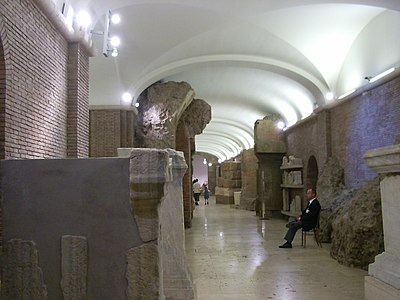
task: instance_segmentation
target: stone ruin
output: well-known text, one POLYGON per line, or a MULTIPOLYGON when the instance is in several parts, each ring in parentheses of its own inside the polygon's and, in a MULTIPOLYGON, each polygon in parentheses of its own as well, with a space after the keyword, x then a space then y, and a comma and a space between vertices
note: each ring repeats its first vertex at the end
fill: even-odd
POLYGON ((320 222, 322 231, 322 238, 323 242, 331 242, 331 256, 339 262, 347 266, 358 267, 363 269, 367 269, 369 264, 373 262, 376 255, 380 253, 384 250, 384 246, 379 178, 378 177, 368 182, 362 187, 358 189, 345 189, 343 171, 336 159, 331 158, 323 168, 319 177, 317 185, 318 197, 322 207, 320 222))
POLYGON ((127 155, 118 158, 39 160, 8 160, 0 162, 2 177, 0 187, 2 191, 1 199, 4 216, 4 246, 2 260, 2 272, 1 299, 64 299, 68 300, 87 299, 195 299, 195 287, 185 261, 182 197, 182 177, 188 167, 181 153, 173 150, 147 149, 129 149, 127 155))

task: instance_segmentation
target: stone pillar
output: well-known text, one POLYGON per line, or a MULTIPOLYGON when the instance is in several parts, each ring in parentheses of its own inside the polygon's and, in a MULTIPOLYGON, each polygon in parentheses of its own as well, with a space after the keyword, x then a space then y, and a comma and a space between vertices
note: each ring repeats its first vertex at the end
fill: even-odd
POLYGON ((168 166, 168 154, 167 150, 134 148, 130 150, 130 180, 131 202, 131 210, 138 227, 140 237, 144 244, 139 247, 131 248, 127 253, 127 271, 126 276, 128 284, 127 293, 127 299, 164 299, 163 290, 163 278, 161 246, 162 242, 159 206, 161 200, 164 196, 165 183, 171 179, 171 175, 168 166))
POLYGON ((187 170, 187 166, 182 152, 178 152, 171 149, 167 149, 169 154, 170 168, 172 172, 172 180, 166 184, 166 195, 161 203, 159 211, 162 237, 160 245, 162 249, 161 255, 162 255, 163 272, 164 294, 166 299, 185 300, 194 299, 194 290, 191 275, 186 264, 185 255, 185 240, 182 191, 182 178, 187 170))
POLYGON ((128 299, 164 299, 189 300, 195 298, 195 292, 192 281, 191 275, 186 264, 185 255, 185 245, 184 222, 182 191, 182 178, 186 172, 187 166, 182 152, 169 149, 164 150, 141 148, 118 148, 119 157, 130 157, 131 167, 130 171, 132 212, 137 223, 141 238, 145 244, 139 247, 130 249, 128 253, 128 270, 127 274, 128 286, 128 299))
POLYGON ((241 162, 228 161, 228 162, 221 163, 220 167, 221 169, 221 177, 217 177, 217 186, 215 191, 216 201, 217 204, 234 204, 234 192, 239 192, 241 189, 241 162))
POLYGON ((258 196, 256 206, 256 211, 257 215, 263 218, 269 215, 277 213, 282 209, 282 194, 280 186, 281 178, 281 174, 280 167, 282 159, 286 151, 286 147, 282 131, 277 128, 276 124, 279 119, 277 115, 272 114, 265 117, 261 120, 256 121, 254 129, 255 145, 254 150, 258 160, 257 191, 258 196))
POLYGON ((257 158, 254 153, 254 149, 250 149, 248 150, 244 150, 241 155, 242 167, 242 176, 241 174, 242 182, 242 191, 241 198, 240 207, 247 210, 255 210, 255 203, 257 196, 257 176, 258 162, 257 158))
POLYGON ((203 100, 195 98, 183 113, 176 130, 176 150, 182 151, 184 153, 185 159, 189 164, 187 171, 184 176, 183 181, 183 200, 185 224, 185 228, 190 228, 192 224, 194 205, 192 194, 192 156, 195 152, 195 144, 194 140, 195 136, 202 133, 205 127, 211 121, 211 107, 203 100))
MULTIPOLYGON (((194 205, 192 194, 192 166, 189 162, 186 172, 183 177, 182 181, 183 189, 183 200, 184 216, 184 220, 185 228, 191 228, 192 224, 194 205)), ((176 150, 181 151, 184 155, 185 161, 192 162, 192 148, 193 140, 194 139, 190 138, 189 131, 185 122, 180 122, 177 129, 176 136, 176 150)))
POLYGON ((365 276, 365 296, 367 300, 373 300, 377 299, 384 300, 388 299, 392 300, 400 298, 400 237, 398 233, 400 226, 400 202, 399 198, 400 188, 400 144, 392 146, 374 149, 367 152, 364 157, 369 167, 381 174, 385 176, 380 184, 381 190, 382 211, 385 251, 375 257, 375 262, 369 265, 369 276, 365 276))

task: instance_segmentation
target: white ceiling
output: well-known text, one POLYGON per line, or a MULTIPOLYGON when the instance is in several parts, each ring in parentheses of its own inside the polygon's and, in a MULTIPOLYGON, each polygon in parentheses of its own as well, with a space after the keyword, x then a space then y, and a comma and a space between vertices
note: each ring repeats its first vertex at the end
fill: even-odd
POLYGON ((93 41, 100 54, 90 61, 90 105, 120 105, 122 93, 128 91, 133 95, 132 106, 141 92, 151 84, 159 80, 187 81, 193 88, 197 98, 203 99, 212 106, 212 120, 201 135, 196 137, 196 150, 213 154, 223 160, 238 154, 241 150, 253 147, 253 128, 255 121, 270 113, 278 113, 288 127, 310 115, 315 108, 329 104, 324 95, 330 90, 337 97, 350 90, 367 84, 364 76, 373 76, 393 66, 400 67, 400 0, 355 0, 351 1, 307 0, 196 0, 69 0, 75 11, 84 9, 90 12, 97 30, 103 30, 105 12, 109 10, 121 16, 121 24, 111 26, 110 33, 118 35, 121 40, 118 58, 106 58, 101 55, 102 37, 93 35, 93 41))

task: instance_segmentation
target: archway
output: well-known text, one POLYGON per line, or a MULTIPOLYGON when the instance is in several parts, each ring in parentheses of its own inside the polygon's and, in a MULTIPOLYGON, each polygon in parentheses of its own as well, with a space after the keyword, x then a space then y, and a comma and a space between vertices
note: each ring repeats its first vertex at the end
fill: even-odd
POLYGON ((308 160, 307 167, 306 184, 306 188, 311 188, 315 189, 317 184, 318 176, 318 167, 317 162, 315 156, 312 155, 308 160))

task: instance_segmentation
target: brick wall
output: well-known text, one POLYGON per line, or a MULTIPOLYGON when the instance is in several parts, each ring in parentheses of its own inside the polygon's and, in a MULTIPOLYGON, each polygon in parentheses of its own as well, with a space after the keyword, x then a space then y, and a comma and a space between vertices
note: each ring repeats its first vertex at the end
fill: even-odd
MULTIPOLYGON (((54 27, 37 7, 32 0, 1 0, 0 5, 0 38, 4 51, 4 64, 0 65, 5 71, 6 77, 1 94, 6 96, 2 98, 1 108, 3 113, 0 117, 1 129, 3 133, 0 137, 0 143, 3 147, 0 152, 1 158, 10 159, 33 158, 61 158, 67 156, 67 112, 69 83, 68 78, 68 56, 69 46, 67 41, 54 27)), ((76 156, 87 156, 87 133, 84 128, 88 126, 84 113, 85 99, 78 104, 79 110, 79 127, 76 144, 76 156)), ((79 85, 88 85, 88 61, 85 53, 80 55, 79 62, 84 62, 80 67, 79 79, 75 82, 80 86, 78 97, 82 97, 87 88, 79 85)))
POLYGON ((134 125, 135 115, 134 111, 117 109, 90 109, 90 157, 112 157, 117 156, 117 148, 133 147, 134 135, 134 125))
POLYGON ((330 155, 337 157, 345 173, 345 183, 348 188, 357 187, 376 176, 375 172, 369 169, 362 157, 367 150, 380 147, 391 145, 400 140, 400 76, 381 85, 368 92, 340 104, 327 111, 319 112, 316 117, 312 117, 301 124, 287 131, 287 153, 302 158, 305 165, 304 174, 307 174, 307 163, 310 156, 315 155, 319 171, 330 155))
POLYGON ((68 96, 67 141, 67 157, 87 157, 89 152, 89 68, 89 57, 83 48, 79 43, 73 43, 69 45, 68 62, 68 96))

